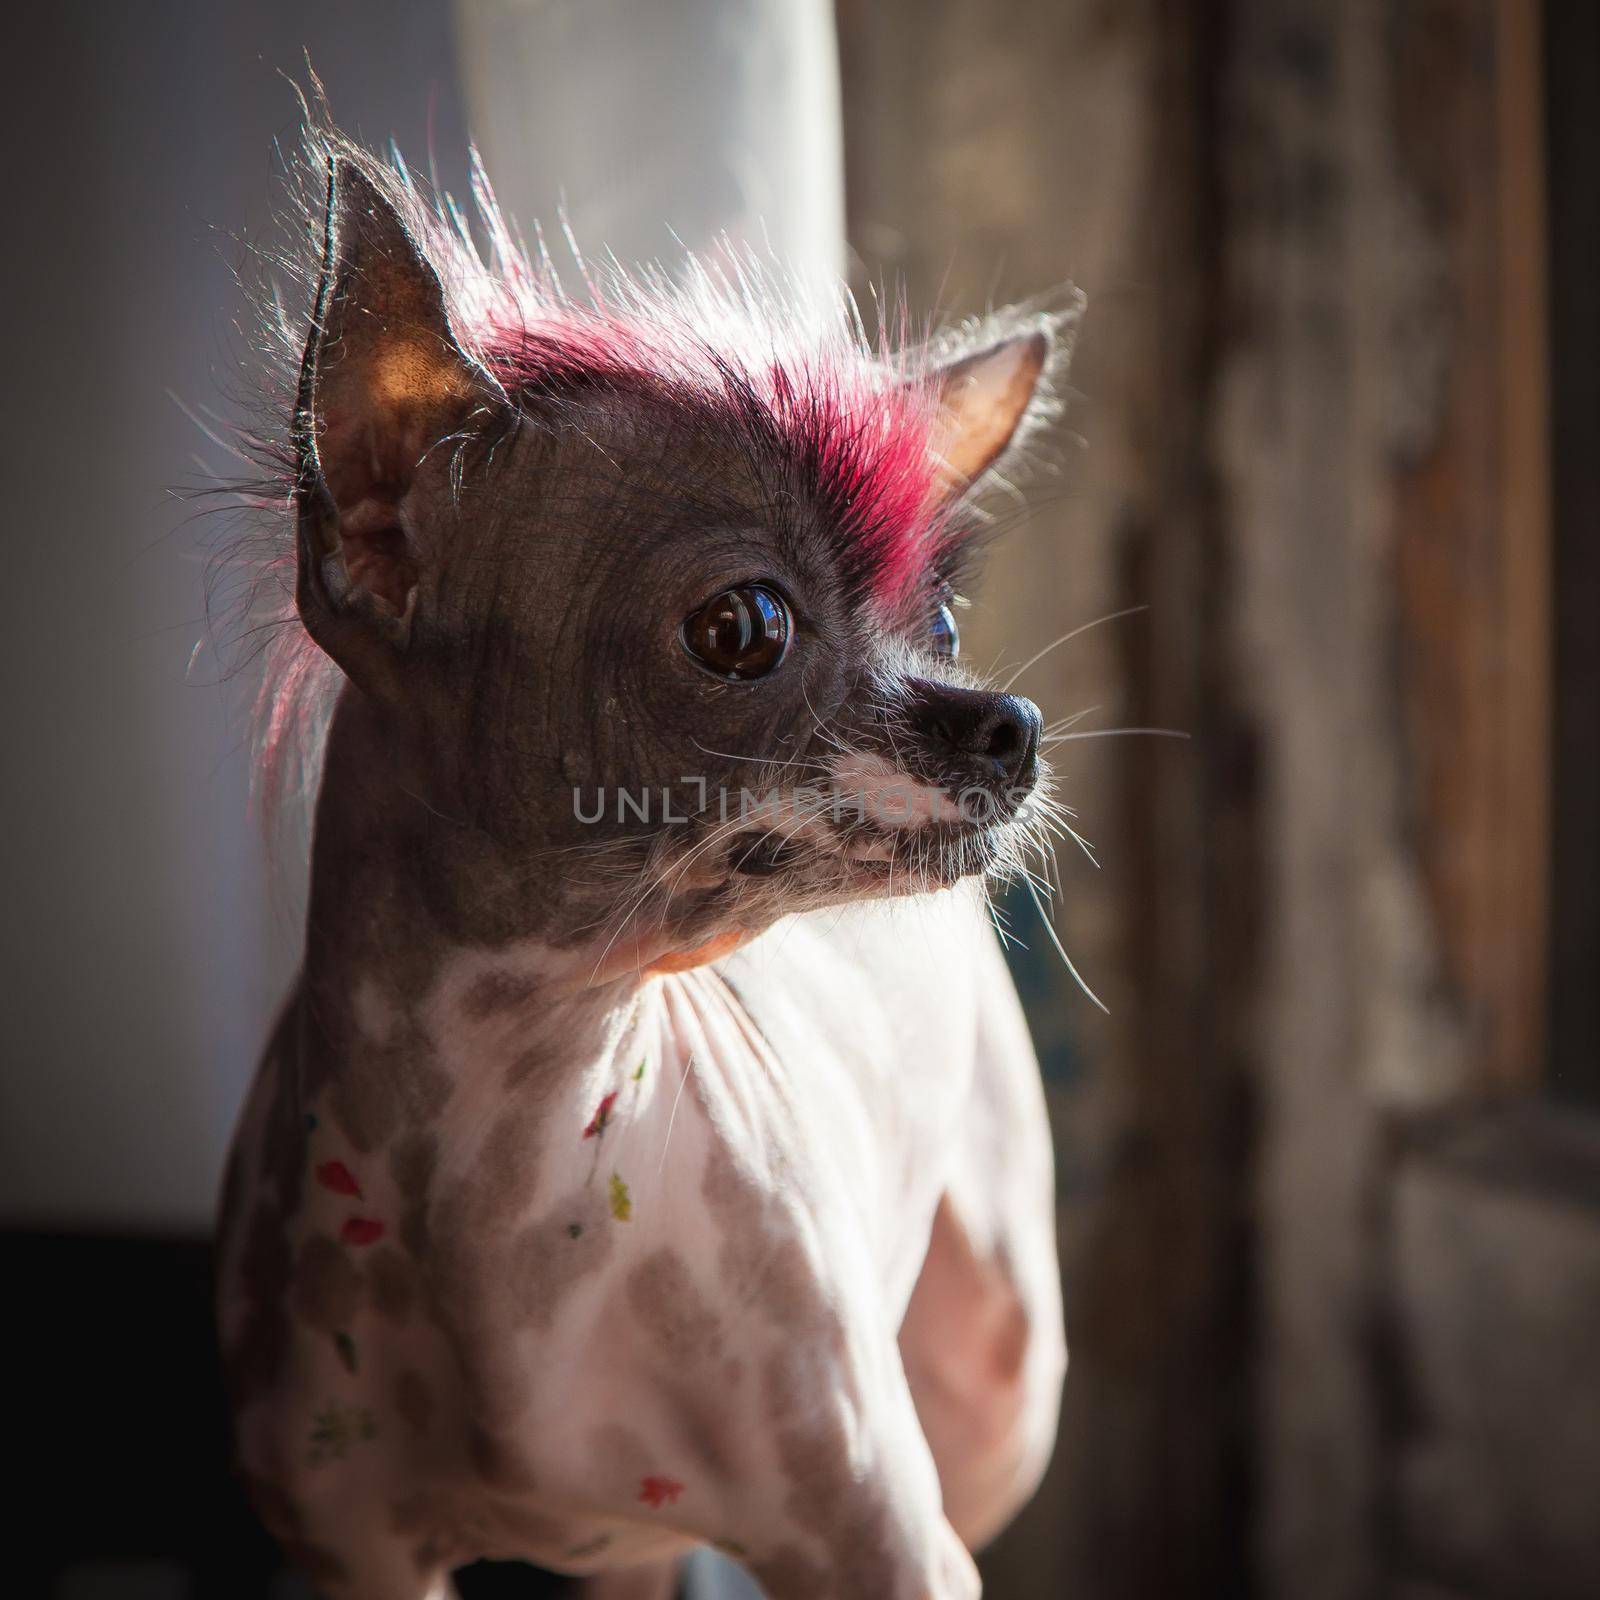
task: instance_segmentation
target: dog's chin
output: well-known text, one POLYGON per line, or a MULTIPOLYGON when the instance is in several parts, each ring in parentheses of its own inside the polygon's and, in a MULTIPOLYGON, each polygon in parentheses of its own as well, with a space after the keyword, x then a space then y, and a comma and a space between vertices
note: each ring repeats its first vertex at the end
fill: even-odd
POLYGON ((845 852, 845 871, 863 897, 902 896, 951 887, 964 880, 1003 872, 1018 859, 1021 840, 1019 826, 1011 820, 976 824, 927 824, 916 828, 871 834, 853 839, 845 852))
POLYGON ((910 827, 857 823, 826 838, 759 836, 736 844, 727 861, 741 887, 742 908, 773 916, 872 899, 897 898, 950 888, 967 879, 1007 875, 1024 858, 1027 836, 1026 824, 1016 816, 980 822, 927 822, 910 827))
POLYGON ((664 897, 636 902, 637 919, 654 927, 661 941, 675 952, 708 950, 735 931, 742 943, 787 916, 871 901, 908 897, 952 888, 966 880, 1008 876, 1024 860, 1031 836, 1025 806, 1005 817, 980 821, 928 821, 909 826, 858 820, 840 829, 817 825, 790 831, 754 827, 729 839, 713 861, 701 844, 688 847, 681 861, 661 868, 664 897), (701 865, 692 883, 682 861, 701 865))
POLYGON ((582 946, 604 952, 594 960, 595 980, 614 975, 680 972, 720 958, 787 916, 865 902, 903 898, 949 889, 968 879, 1008 875, 1023 858, 1029 834, 1025 818, 1014 813, 1009 818, 979 822, 925 822, 911 827, 858 823, 839 831, 815 828, 795 834, 756 828, 730 839, 711 870, 702 869, 691 881, 688 868, 708 860, 702 841, 658 868, 659 891, 634 898, 612 917, 592 920, 582 946))

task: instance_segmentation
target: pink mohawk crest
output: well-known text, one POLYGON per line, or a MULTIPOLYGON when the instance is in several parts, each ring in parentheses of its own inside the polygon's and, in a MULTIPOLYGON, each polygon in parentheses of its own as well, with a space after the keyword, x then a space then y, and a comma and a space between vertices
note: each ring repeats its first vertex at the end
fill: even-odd
POLYGON ((870 349, 853 303, 842 287, 820 320, 812 306, 802 308, 780 270, 729 247, 720 269, 694 259, 676 282, 654 269, 630 275, 612 263, 599 271, 577 257, 586 295, 576 300, 564 290, 546 250, 532 259, 515 241, 474 152, 473 201, 491 248, 485 261, 457 212, 427 212, 410 183, 398 194, 389 173, 388 190, 447 284, 456 337, 511 398, 557 395, 577 387, 649 387, 695 409, 724 414, 729 424, 787 454, 800 477, 836 526, 848 579, 884 609, 897 610, 935 555, 947 527, 933 435, 938 403, 932 369, 919 352, 870 349))
MULTIPOLYGON (((1053 316, 1032 309, 931 341, 911 342, 904 313, 884 317, 899 336, 869 340, 854 302, 843 286, 821 310, 774 266, 728 246, 716 264, 691 259, 680 276, 589 263, 572 247, 583 292, 568 293, 540 236, 530 254, 502 212, 475 151, 471 162, 474 227, 447 195, 428 196, 397 154, 385 164, 311 115, 303 157, 289 172, 300 237, 321 233, 331 163, 352 162, 395 209, 442 284, 451 332, 462 350, 512 405, 589 391, 648 392, 720 423, 726 432, 783 459, 790 477, 832 530, 839 572, 853 600, 889 620, 915 615, 975 527, 964 483, 953 489, 938 450, 942 374, 951 358, 986 338, 1048 328, 1058 335, 1076 322, 1077 302, 1053 316)), ((270 630, 256 720, 257 771, 269 819, 291 793, 309 800, 317 784, 321 739, 341 677, 294 617, 293 541, 281 531, 269 557, 258 566, 252 626, 270 630)), ((285 525, 295 467, 284 444, 251 439, 245 448, 273 474, 260 503, 285 525)), ((305 338, 274 291, 265 321, 279 365, 297 368, 305 338)), ((319 262, 290 253, 273 264, 308 285, 314 284, 319 262)), ((1029 427, 1049 409, 1047 399, 1029 411, 1029 427)))

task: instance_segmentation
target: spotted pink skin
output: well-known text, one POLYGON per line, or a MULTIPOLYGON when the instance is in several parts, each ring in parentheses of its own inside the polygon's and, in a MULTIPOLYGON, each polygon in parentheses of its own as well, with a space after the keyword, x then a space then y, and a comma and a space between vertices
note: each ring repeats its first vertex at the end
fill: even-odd
POLYGON ((480 1556, 519 1556, 596 1579, 588 1600, 609 1600, 606 1580, 658 1563, 667 1595, 674 1560, 695 1543, 712 1543, 754 1572, 768 1600, 978 1600, 978 1577, 965 1548, 988 1540, 1032 1489, 1049 1455, 1063 1366, 1047 1127, 1035 1062, 991 932, 974 897, 953 893, 928 904, 912 938, 881 910, 798 919, 716 966, 562 998, 562 960, 536 942, 443 951, 413 994, 395 988, 384 967, 350 980, 353 1049, 417 1049, 439 1085, 425 1120, 415 1106, 378 1140, 370 1094, 332 1073, 306 1102, 294 1028, 280 1029, 240 1128, 221 1266, 223 1336, 231 1365, 256 1315, 283 1311, 283 1343, 235 1402, 241 1466, 265 1521, 329 1600, 444 1600, 447 1569, 480 1556), (299 1140, 309 1179, 283 1229, 285 1282, 265 1286, 261 1218, 283 1193, 274 1112, 299 1140), (582 1136, 606 1105, 604 1146, 582 1136), (368 1197, 357 1214, 345 1189, 339 1171, 368 1197), (530 1042, 542 1042, 537 1073, 523 1071, 530 1042))

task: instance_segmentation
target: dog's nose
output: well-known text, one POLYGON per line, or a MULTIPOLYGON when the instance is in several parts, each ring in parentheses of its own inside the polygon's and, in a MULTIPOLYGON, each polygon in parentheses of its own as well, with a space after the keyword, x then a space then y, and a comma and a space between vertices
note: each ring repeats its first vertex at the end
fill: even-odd
POLYGON ((1035 778, 1041 726, 1041 714, 1033 702, 1020 696, 967 689, 925 681, 917 685, 909 706, 912 724, 942 755, 963 764, 971 764, 1012 787, 1031 784, 1035 778))

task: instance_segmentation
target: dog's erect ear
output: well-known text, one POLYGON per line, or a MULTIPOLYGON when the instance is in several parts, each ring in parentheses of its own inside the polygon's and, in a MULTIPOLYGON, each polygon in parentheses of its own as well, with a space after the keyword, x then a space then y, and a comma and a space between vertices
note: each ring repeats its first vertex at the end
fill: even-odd
POLYGON ((324 245, 314 320, 301 369, 296 420, 298 543, 297 606, 311 636, 357 681, 374 678, 408 638, 428 538, 408 513, 407 497, 426 454, 455 431, 481 391, 474 367, 452 338, 441 280, 377 183, 350 159, 333 155, 329 160, 324 245))
POLYGON ((1051 349, 1049 337, 1041 328, 1007 338, 941 367, 933 375, 941 408, 932 443, 942 462, 942 487, 947 496, 959 496, 1000 458, 1017 434, 1037 391, 1051 349))

